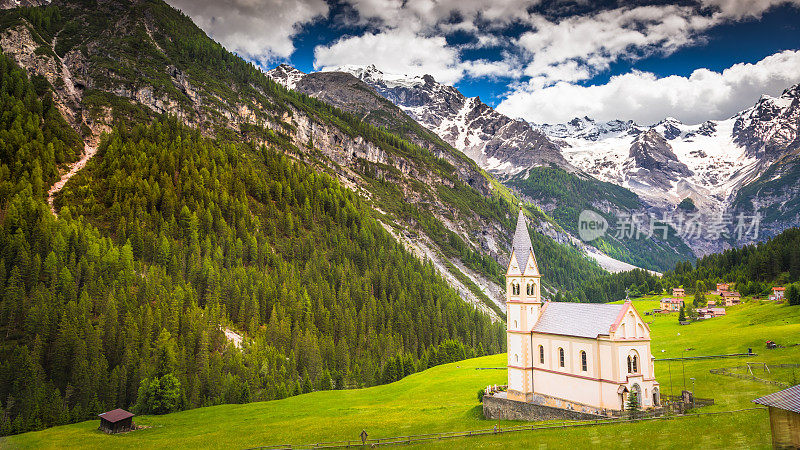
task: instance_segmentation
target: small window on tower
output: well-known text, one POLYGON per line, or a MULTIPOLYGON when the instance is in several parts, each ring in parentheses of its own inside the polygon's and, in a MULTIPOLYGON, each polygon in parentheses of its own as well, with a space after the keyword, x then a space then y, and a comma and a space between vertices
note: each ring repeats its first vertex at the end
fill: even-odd
POLYGON ((581 368, 584 372, 588 370, 587 356, 585 351, 581 351, 580 353, 581 357, 581 368))
POLYGON ((539 359, 541 364, 544 364, 544 360, 545 356, 544 353, 544 349, 542 345, 539 345, 539 359))
POLYGON ((560 367, 564 367, 565 365, 565 354, 563 348, 559 348, 559 363, 560 367))

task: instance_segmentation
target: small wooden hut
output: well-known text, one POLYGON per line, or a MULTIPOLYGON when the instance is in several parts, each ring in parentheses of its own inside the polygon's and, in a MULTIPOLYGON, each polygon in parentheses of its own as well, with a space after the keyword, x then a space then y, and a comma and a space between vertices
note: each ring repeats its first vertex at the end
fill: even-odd
POLYGON ((770 420, 773 448, 800 448, 800 384, 787 389, 753 400, 755 403, 768 406, 770 420))
POLYGON ((130 431, 134 428, 133 418, 134 414, 122 409, 116 409, 99 414, 100 420, 100 425, 99 429, 107 433, 116 433, 130 431))

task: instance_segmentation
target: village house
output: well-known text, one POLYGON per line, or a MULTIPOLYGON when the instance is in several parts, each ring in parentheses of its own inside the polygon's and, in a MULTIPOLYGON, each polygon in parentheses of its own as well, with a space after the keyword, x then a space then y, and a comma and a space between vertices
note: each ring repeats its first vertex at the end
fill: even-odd
POLYGON ((725 307, 737 305, 741 303, 741 300, 739 292, 724 292, 722 294, 724 305, 725 307))
POLYGON ((698 313, 698 318, 703 319, 708 319, 723 316, 727 314, 724 308, 712 308, 706 307, 708 308, 700 308, 696 309, 697 315, 698 313))
POLYGON ((707 306, 710 307, 716 306, 716 301, 714 300, 710 300, 708 301, 707 302, 707 306))
POLYGON ((800 384, 787 389, 753 400, 754 403, 766 406, 768 407, 769 413, 773 448, 780 449, 780 448, 795 449, 800 448, 800 384))
POLYGON ((778 301, 782 301, 785 297, 785 287, 773 287, 772 290, 772 295, 768 298, 771 300, 778 301))
POLYGON ((675 312, 679 311, 682 306, 684 305, 684 301, 680 299, 676 298, 662 298, 660 302, 660 308, 661 312, 675 312))
POLYGON ((542 301, 539 267, 533 251, 524 216, 520 210, 507 273, 507 354, 508 382, 507 399, 570 410, 584 410, 588 407, 604 410, 619 411, 624 409, 631 392, 635 392, 641 407, 645 409, 660 406, 659 385, 655 379, 653 358, 650 348, 650 330, 630 301, 620 304, 575 303, 542 301))
POLYGON ((685 296, 685 292, 684 288, 674 288, 673 287, 672 292, 673 297, 683 297, 685 296))

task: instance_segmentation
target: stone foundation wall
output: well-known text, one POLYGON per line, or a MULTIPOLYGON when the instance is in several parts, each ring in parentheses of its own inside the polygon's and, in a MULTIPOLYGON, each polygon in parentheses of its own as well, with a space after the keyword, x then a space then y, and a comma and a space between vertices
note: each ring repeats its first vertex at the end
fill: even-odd
POLYGON ((609 418, 605 416, 567 409, 558 408, 540 404, 510 400, 502 396, 492 395, 487 395, 483 397, 483 413, 485 418, 490 419, 534 421, 566 419, 569 420, 586 420, 602 418, 609 418))

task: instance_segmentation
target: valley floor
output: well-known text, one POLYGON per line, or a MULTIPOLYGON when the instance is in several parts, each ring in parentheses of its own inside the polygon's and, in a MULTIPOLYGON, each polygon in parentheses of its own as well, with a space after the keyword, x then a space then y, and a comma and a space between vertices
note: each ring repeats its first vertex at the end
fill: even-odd
MULTIPOLYGON (((492 428, 497 422, 484 420, 476 396, 477 390, 487 384, 506 384, 505 355, 501 354, 435 367, 392 384, 359 390, 317 392, 277 401, 209 407, 161 416, 136 416, 136 423, 150 427, 126 434, 109 436, 97 431, 98 421, 89 421, 6 438, 0 441, 1 448, 169 448, 206 447, 239 448, 285 444, 308 445, 323 441, 356 440, 363 428, 373 438, 450 431, 462 431, 492 428)), ((660 358, 746 352, 749 347, 758 353, 757 357, 656 362, 657 377, 662 387, 662 394, 679 393, 684 383, 691 390, 693 377, 696 397, 715 398, 716 405, 695 410, 699 412, 723 411, 755 407, 751 399, 782 389, 772 385, 709 373, 710 369, 741 366, 746 362, 800 363, 800 344, 800 326, 800 307, 751 301, 729 309, 728 316, 682 326, 678 325, 676 314, 644 317, 651 322, 653 355, 660 358), (773 350, 764 349, 765 340, 772 340, 787 347, 773 350)), ((674 448, 687 446, 709 448, 770 448, 769 420, 765 410, 588 427, 522 432, 426 443, 430 447, 455 447, 585 448, 591 446, 622 448, 674 448)), ((634 302, 641 312, 657 307, 655 299, 634 302)), ((773 376, 784 382, 800 377, 799 368, 795 374, 785 371, 773 376)), ((519 424, 503 421, 501 427, 519 424)))

